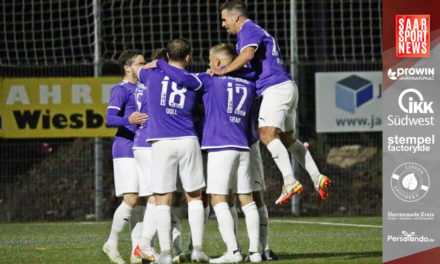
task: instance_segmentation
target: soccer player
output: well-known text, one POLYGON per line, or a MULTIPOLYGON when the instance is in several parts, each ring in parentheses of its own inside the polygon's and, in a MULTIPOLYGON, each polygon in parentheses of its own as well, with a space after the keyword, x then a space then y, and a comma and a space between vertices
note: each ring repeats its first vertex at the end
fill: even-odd
MULTIPOLYGON (((148 196, 147 207, 143 221, 144 225, 141 242, 135 251, 135 255, 148 261, 152 261, 153 255, 156 262, 159 258, 154 249, 153 239, 156 233, 156 226, 154 214, 155 208, 155 202, 154 197, 148 188, 150 183, 152 163, 151 162, 151 144, 146 142, 146 134, 148 121, 140 126, 136 133, 133 146, 134 155, 138 166, 140 186, 139 197, 148 196)), ((172 262, 178 263, 191 258, 190 252, 188 257, 182 253, 181 246, 181 220, 182 216, 181 209, 183 190, 180 183, 178 187, 180 197, 175 197, 171 209, 172 221, 173 246, 175 257, 172 262)), ((139 112, 148 114, 146 91, 147 87, 142 84, 136 88, 136 99, 139 112)), ((154 50, 152 58, 154 60, 162 59, 168 61, 166 48, 154 50)))
MULTIPOLYGON (((205 107, 205 119, 203 132, 202 148, 208 151, 208 184, 207 193, 211 194, 211 202, 218 220, 220 233, 227 246, 227 252, 219 258, 211 259, 209 263, 229 263, 242 261, 242 257, 239 251, 236 235, 234 231, 234 222, 227 202, 230 186, 237 193, 245 216, 249 239, 249 258, 251 262, 262 262, 262 257, 258 251, 259 237, 259 219, 257 207, 252 197, 251 179, 249 173, 250 151, 248 136, 250 129, 248 118, 255 96, 255 82, 243 78, 255 78, 255 74, 248 69, 244 68, 222 77, 213 77, 204 73, 197 75, 202 83, 203 102, 205 107)), ((220 44, 210 48, 210 68, 217 68, 223 67, 231 62, 236 56, 234 46, 230 44, 220 44)), ((162 61, 158 61, 157 66, 167 74, 171 67, 162 61)), ((169 74, 171 79, 183 79, 190 76, 178 76, 169 74)), ((195 80, 193 89, 199 85, 195 80)))
POLYGON ((131 257, 132 263, 139 263, 138 259, 134 257, 133 252, 142 232, 142 225, 130 221, 138 218, 141 222, 144 212, 144 206, 137 206, 138 200, 139 185, 135 159, 134 159, 132 147, 137 125, 144 123, 147 119, 147 115, 135 111, 136 105, 134 94, 138 80, 136 73, 134 69, 145 64, 144 58, 140 51, 136 50, 127 50, 120 55, 119 59, 119 63, 124 72, 124 79, 117 85, 112 88, 106 115, 106 125, 118 128, 113 144, 112 151, 114 172, 115 188, 115 192, 117 197, 123 196, 123 200, 114 213, 110 235, 103 247, 103 251, 109 258, 112 263, 125 263, 118 250, 118 239, 120 233, 129 221, 132 227, 132 244, 133 248, 131 257))
POLYGON ((330 182, 329 178, 321 174, 308 150, 295 136, 295 111, 297 106, 298 94, 297 87, 284 67, 279 48, 275 40, 270 34, 247 17, 247 12, 244 3, 237 1, 231 1, 223 4, 220 8, 223 26, 229 34, 237 35, 236 49, 239 54, 235 60, 223 69, 209 69, 208 73, 221 76, 241 68, 246 65, 256 71, 258 78, 256 82, 258 95, 263 97, 259 115, 260 139, 267 147, 282 174, 284 183, 280 197, 276 200, 276 204, 282 204, 294 195, 302 192, 302 185, 295 179, 288 152, 292 153, 294 157, 307 171, 311 177, 321 199, 326 199, 330 182))
MULTIPOLYGON (((148 88, 147 99, 149 117, 147 131, 147 140, 152 143, 152 164, 154 164, 155 176, 151 178, 151 190, 155 196, 156 207, 155 214, 161 252, 160 263, 171 263, 171 206, 173 194, 176 190, 176 179, 179 174, 188 202, 188 216, 192 239, 193 249, 191 256, 193 261, 210 261, 203 251, 202 245, 204 225, 204 210, 201 198, 201 189, 206 185, 203 175, 202 160, 200 148, 193 122, 193 112, 196 105, 196 91, 185 88, 186 84, 173 80, 159 69, 140 69, 139 78, 148 88)), ((182 39, 177 39, 169 42, 167 48, 170 65, 174 66, 174 71, 190 74, 184 70, 190 60, 190 46, 188 42, 182 39)))
MULTIPOLYGON (((133 145, 133 151, 137 166, 139 178, 139 183, 140 187, 139 194, 140 197, 147 197, 147 205, 143 220, 143 228, 142 237, 138 246, 133 254, 139 258, 144 259, 150 262, 157 261, 159 257, 154 250, 153 238, 154 238, 157 229, 154 215, 156 206, 154 196, 150 189, 153 165, 151 162, 151 144, 146 141, 148 122, 144 122, 136 132, 133 145)), ((138 112, 148 115, 147 94, 147 87, 141 83, 137 87, 135 94, 137 109, 138 112)), ((166 59, 166 48, 154 50, 153 59, 166 59)))

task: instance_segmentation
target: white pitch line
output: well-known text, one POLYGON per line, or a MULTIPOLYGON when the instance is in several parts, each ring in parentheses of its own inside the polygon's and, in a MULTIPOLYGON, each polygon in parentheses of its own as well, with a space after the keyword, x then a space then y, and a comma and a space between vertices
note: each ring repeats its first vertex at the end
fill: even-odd
POLYGON ((309 224, 322 225, 341 226, 359 227, 372 228, 382 228, 382 226, 380 225, 376 225, 356 224, 343 223, 325 222, 319 222, 307 221, 287 220, 268 220, 271 222, 285 223, 300 224, 309 224))

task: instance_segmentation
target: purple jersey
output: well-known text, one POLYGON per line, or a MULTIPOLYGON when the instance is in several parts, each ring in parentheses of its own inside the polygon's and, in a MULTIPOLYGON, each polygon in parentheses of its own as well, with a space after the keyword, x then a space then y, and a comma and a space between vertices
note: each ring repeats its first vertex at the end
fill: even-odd
POLYGON ((114 141, 112 150, 113 158, 129 157, 133 157, 132 146, 137 126, 129 124, 128 118, 132 113, 136 111, 136 104, 135 95, 136 85, 124 80, 112 88, 106 115, 106 126, 118 127, 118 129, 114 141))
POLYGON ((202 149, 236 149, 249 150, 249 140, 251 137, 249 115, 255 96, 255 83, 251 80, 256 78, 254 71, 244 68, 231 73, 227 76, 217 77, 213 77, 205 73, 198 74, 199 79, 194 75, 178 73, 174 72, 172 66, 163 61, 158 61, 157 66, 173 79, 178 80, 190 88, 199 88, 202 81, 203 102, 205 109, 205 119, 203 129, 202 149))
POLYGON ((242 26, 237 36, 237 40, 236 49, 237 53, 241 53, 242 50, 247 47, 252 46, 256 47, 256 51, 253 59, 248 63, 248 67, 252 68, 258 76, 256 83, 258 97, 262 94, 264 90, 271 86, 287 81, 291 80, 291 77, 284 67, 279 48, 272 36, 262 28, 251 20, 247 20, 242 26))
MULTIPOLYGON (((137 107, 137 111, 141 113, 148 114, 147 95, 147 89, 148 89, 144 84, 140 83, 139 83, 136 90, 135 95, 137 107)), ((140 148, 151 147, 151 144, 146 142, 147 136, 146 130, 149 122, 148 119, 145 123, 141 124, 137 131, 136 131, 133 144, 133 149, 136 148, 140 148)))
MULTIPOLYGON (((139 79, 148 87, 147 92, 147 101, 149 117, 147 131, 147 140, 150 141, 188 137, 192 137, 197 138, 197 134, 194 125, 194 112, 197 105, 197 98, 195 90, 185 87, 184 80, 172 78, 163 72, 159 67, 155 69, 141 69, 139 73, 139 79)), ((171 66, 170 75, 176 75, 181 76, 190 75, 187 71, 181 68, 171 66)), ((199 89, 201 85, 200 82, 198 86, 199 89)))
POLYGON ((204 93, 203 98, 205 109, 205 118, 202 145, 202 149, 218 149, 233 148, 249 150, 250 141, 249 143, 250 125, 249 116, 254 99, 256 95, 255 90, 255 82, 240 78, 244 76, 243 71, 239 70, 228 75, 220 77, 216 76, 212 77, 204 73, 198 75, 203 84, 202 89, 204 93))

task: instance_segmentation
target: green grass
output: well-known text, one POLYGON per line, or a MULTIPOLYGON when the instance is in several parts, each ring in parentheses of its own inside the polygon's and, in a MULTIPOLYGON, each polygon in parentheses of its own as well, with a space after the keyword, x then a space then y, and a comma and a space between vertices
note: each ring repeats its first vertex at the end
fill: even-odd
MULTIPOLYGON (((382 237, 381 228, 369 227, 322 225, 316 222, 344 223, 381 226, 381 217, 362 217, 358 218, 271 218, 269 236, 271 248, 280 256, 281 260, 273 263, 324 263, 328 264, 341 263, 360 263, 364 264, 375 263, 382 263, 382 254, 381 245, 382 237), (304 221, 308 223, 288 223, 282 221, 304 221)), ((30 223, 0 224, 0 263, 61 263, 65 264, 74 263, 109 263, 105 256, 100 250, 106 239, 110 228, 111 222, 62 222, 60 223, 30 223)), ((204 246, 207 254, 212 257, 221 255, 226 249, 218 231, 216 219, 208 221, 205 231, 204 246)), ((119 247, 122 255, 128 263, 130 248, 130 240, 128 230, 122 234, 119 247)), ((239 228, 239 242, 242 249, 242 253, 246 253, 248 243, 243 219, 240 219, 239 228)), ((188 226, 186 221, 184 225, 183 246, 188 244, 188 226)))

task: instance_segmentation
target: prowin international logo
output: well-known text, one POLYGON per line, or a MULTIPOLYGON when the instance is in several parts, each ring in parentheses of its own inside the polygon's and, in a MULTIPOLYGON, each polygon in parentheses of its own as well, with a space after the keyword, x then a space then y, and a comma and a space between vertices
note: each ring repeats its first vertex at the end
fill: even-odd
POLYGON ((387 74, 389 79, 394 80, 435 80, 435 68, 398 68, 393 71, 393 69, 389 67, 387 74))
POLYGON ((391 178, 391 188, 395 196, 401 200, 407 202, 414 202, 418 201, 424 197, 428 192, 430 188, 430 179, 429 175, 427 171, 424 167, 419 164, 412 162, 408 162, 400 165, 393 171, 391 178))
POLYGON ((387 235, 387 242, 391 242, 410 243, 431 243, 435 242, 435 239, 422 235, 418 235, 414 232, 409 233, 406 231, 401 231, 401 235, 395 235, 397 236, 391 235, 387 235))

